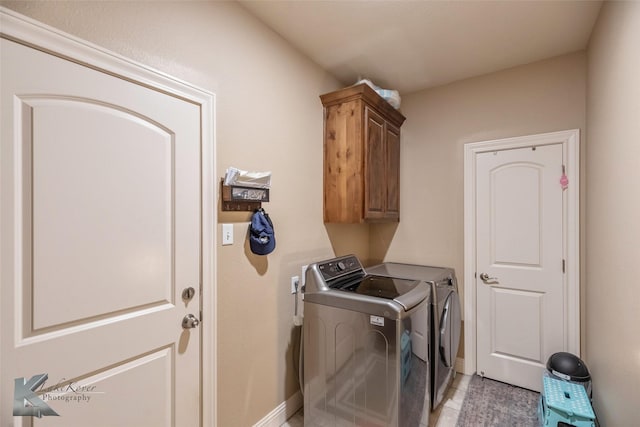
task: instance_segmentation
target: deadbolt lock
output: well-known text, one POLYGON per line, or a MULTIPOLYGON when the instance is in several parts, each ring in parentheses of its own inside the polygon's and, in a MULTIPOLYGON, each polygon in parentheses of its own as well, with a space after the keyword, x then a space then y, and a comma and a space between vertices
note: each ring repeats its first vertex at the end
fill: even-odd
POLYGON ((186 301, 188 301, 192 299, 194 297, 195 293, 195 289, 192 287, 188 287, 184 289, 182 293, 182 299, 186 301))

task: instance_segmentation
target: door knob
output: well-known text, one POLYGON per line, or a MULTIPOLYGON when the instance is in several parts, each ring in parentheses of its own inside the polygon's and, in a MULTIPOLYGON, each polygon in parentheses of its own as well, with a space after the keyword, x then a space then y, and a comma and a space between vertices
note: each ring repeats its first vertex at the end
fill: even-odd
POLYGON ((479 276, 482 281, 486 283, 490 281, 496 281, 497 283, 497 277, 491 277, 486 273, 481 273, 480 276, 479 276))
POLYGON ((198 326, 200 322, 193 314, 187 314, 183 319, 182 323, 182 327, 185 329, 189 329, 194 328, 198 326))

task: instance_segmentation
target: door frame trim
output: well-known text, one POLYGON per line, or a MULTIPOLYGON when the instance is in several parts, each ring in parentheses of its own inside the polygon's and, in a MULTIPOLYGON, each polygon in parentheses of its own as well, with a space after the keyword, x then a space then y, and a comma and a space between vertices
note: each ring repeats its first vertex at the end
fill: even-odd
POLYGON ((554 144, 562 144, 563 158, 569 185, 563 193, 563 255, 566 262, 564 281, 566 301, 566 324, 565 343, 567 351, 580 356, 581 323, 580 316, 580 194, 580 163, 579 159, 580 133, 579 129, 469 143, 464 145, 464 315, 464 373, 470 375, 476 372, 477 355, 476 316, 476 230, 475 214, 476 200, 476 156, 484 152, 554 144))
POLYGON ((217 410, 217 353, 216 326, 217 311, 215 304, 217 300, 216 265, 217 213, 216 204, 218 188, 215 184, 216 171, 214 158, 216 145, 215 136, 215 94, 142 64, 1 6, 0 7, 0 38, 5 38, 94 69, 183 99, 198 106, 201 113, 201 255, 201 310, 203 314, 201 321, 201 388, 202 426, 215 426, 217 410))

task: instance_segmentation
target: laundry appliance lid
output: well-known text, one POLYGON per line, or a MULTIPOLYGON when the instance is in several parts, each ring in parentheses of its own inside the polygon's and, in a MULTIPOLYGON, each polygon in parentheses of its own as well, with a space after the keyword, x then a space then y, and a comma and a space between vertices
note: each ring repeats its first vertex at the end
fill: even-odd
POLYGON ((390 278, 380 276, 376 277, 366 276, 357 280, 345 283, 341 286, 333 286, 328 289, 305 294, 305 302, 321 304, 395 319, 402 319, 414 308, 422 304, 430 304, 431 295, 429 287, 424 281, 390 278))
POLYGON ((454 274, 452 268, 419 265, 391 262, 384 263, 369 267, 366 268, 366 272, 369 274, 417 280, 421 280, 429 282, 433 281, 438 282, 445 279, 450 279, 454 274))
POLYGON ((421 287, 421 281, 373 275, 368 275, 354 280, 331 288, 349 292, 353 292, 360 295, 377 298, 390 299, 402 305, 405 310, 408 310, 421 302, 425 297, 425 291, 421 287))
POLYGON ((355 255, 348 255, 316 263, 310 264, 307 269, 307 282, 305 286, 305 303, 321 304, 395 319, 401 319, 410 314, 411 310, 422 304, 430 304, 431 292, 428 284, 423 281, 409 278, 397 278, 380 275, 367 274, 355 255))

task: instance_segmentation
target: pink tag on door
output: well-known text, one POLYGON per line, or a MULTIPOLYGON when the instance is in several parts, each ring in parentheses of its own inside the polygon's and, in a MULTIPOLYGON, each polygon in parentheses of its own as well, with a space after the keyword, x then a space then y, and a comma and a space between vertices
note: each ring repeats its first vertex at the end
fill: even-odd
POLYGON ((563 190, 566 190, 568 187, 569 180, 568 179, 566 175, 566 174, 563 173, 559 181, 563 190))

